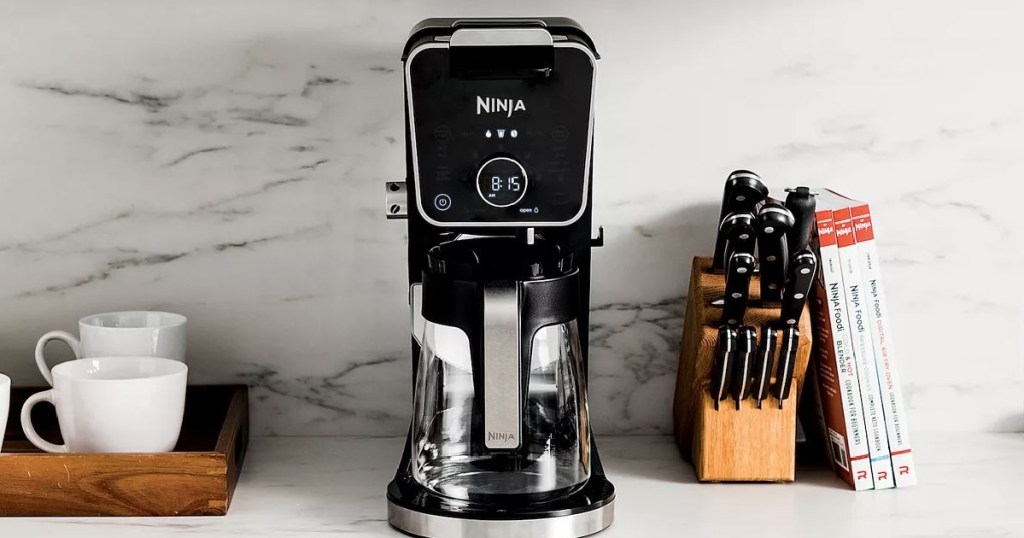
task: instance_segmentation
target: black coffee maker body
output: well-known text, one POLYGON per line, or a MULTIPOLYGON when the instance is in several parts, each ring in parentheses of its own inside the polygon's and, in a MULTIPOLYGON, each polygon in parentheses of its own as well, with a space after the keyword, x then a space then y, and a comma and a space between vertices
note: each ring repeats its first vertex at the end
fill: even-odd
POLYGON ((414 27, 404 52, 407 181, 387 184, 387 216, 408 219, 414 407, 408 442, 396 476, 387 489, 390 524, 409 534, 427 537, 587 536, 606 528, 613 520, 614 489, 604 475, 590 426, 586 389, 591 249, 602 241, 592 238, 592 161, 596 52, 592 41, 573 20, 549 19, 429 19, 414 27))

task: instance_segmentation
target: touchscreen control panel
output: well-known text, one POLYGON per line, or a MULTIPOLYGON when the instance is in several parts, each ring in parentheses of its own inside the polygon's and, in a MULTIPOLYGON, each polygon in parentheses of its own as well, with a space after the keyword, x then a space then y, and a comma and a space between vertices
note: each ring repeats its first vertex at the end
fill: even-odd
POLYGON ((414 192, 423 216, 436 224, 454 226, 526 226, 570 224, 586 209, 589 185, 594 58, 585 47, 554 44, 550 69, 535 72, 474 69, 471 73, 453 67, 451 49, 444 43, 427 43, 412 51, 406 66, 406 82, 411 104, 409 114, 414 164, 414 192))

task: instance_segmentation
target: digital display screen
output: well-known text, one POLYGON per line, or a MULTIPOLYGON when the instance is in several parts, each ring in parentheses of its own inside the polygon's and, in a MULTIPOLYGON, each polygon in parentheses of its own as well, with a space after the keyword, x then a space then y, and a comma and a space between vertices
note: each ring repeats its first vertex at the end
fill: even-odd
POLYGON ((480 169, 477 175, 477 188, 478 192, 485 202, 496 207, 508 207, 520 202, 526 193, 528 180, 525 170, 521 164, 509 157, 494 157, 487 161, 480 169))

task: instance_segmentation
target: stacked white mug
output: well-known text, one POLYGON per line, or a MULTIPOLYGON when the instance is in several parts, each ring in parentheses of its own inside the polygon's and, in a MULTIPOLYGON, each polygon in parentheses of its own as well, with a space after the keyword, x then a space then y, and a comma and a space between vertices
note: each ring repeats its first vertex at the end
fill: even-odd
POLYGON ((56 453, 77 452, 169 452, 176 446, 182 423, 186 389, 187 367, 181 361, 152 357, 103 357, 68 361, 57 366, 52 370, 53 388, 33 395, 25 402, 21 416, 22 429, 30 442, 43 451, 56 453), (32 408, 43 400, 55 406, 64 444, 59 445, 46 441, 36 432, 31 419, 32 408))
POLYGON ((52 331, 44 335, 37 344, 35 358, 41 374, 53 388, 30 397, 23 406, 20 419, 25 435, 36 447, 47 452, 165 452, 173 450, 180 432, 183 417, 187 378, 186 353, 186 317, 177 314, 146 311, 127 311, 90 315, 79 320, 79 337, 63 331, 52 331), (31 420, 32 407, 44 401, 55 405, 61 433, 65 443, 61 445, 50 443, 37 434, 31 420), (44 349, 47 343, 58 339, 69 346, 77 359, 63 363, 51 369, 46 363, 44 349))
POLYGON ((187 317, 178 314, 152 311, 125 311, 90 315, 79 319, 79 337, 64 331, 52 331, 43 335, 37 343, 35 354, 36 361, 41 373, 48 383, 52 385, 52 378, 44 357, 44 348, 50 341, 62 341, 67 344, 78 359, 114 356, 149 356, 166 358, 185 362, 187 317))

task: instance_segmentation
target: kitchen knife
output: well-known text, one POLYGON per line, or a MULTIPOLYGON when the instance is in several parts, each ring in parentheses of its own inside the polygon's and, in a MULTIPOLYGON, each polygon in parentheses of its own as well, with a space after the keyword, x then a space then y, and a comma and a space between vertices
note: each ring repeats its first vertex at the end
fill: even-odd
MULTIPOLYGON (((727 239, 726 244, 727 260, 731 260, 733 255, 737 253, 749 254, 753 260, 756 238, 756 232, 754 227, 756 219, 752 213, 730 214, 722 223, 723 234, 727 239)), ((724 298, 715 298, 711 304, 716 307, 724 305, 724 298)), ((752 266, 748 275, 754 271, 752 266)))
POLYGON ((723 300, 723 310, 720 324, 737 327, 742 323, 746 308, 749 289, 749 280, 755 264, 753 255, 745 252, 737 252, 732 255, 728 264, 725 282, 725 294, 723 300))
POLYGON ((718 344, 715 361, 712 367, 710 390, 715 403, 715 409, 718 410, 720 402, 724 399, 728 391, 732 373, 732 368, 736 353, 737 341, 737 330, 727 325, 721 325, 719 329, 718 344))
POLYGON ((776 373, 776 382, 773 393, 778 402, 778 408, 783 409, 783 401, 789 398, 793 379, 793 372, 800 334, 799 329, 794 325, 782 328, 783 334, 781 347, 779 357, 778 371, 776 373))
POLYGON ((774 202, 767 202, 758 212, 756 225, 757 233, 757 244, 760 272, 760 283, 761 301, 767 303, 776 303, 781 301, 783 289, 787 275, 788 259, 787 235, 794 224, 793 214, 781 204, 774 202))
MULTIPOLYGON (((727 265, 733 254, 739 252, 753 255, 756 242, 756 216, 752 213, 734 213, 729 215, 723 220, 718 234, 725 239, 725 259, 727 265)), ((722 269, 728 269, 723 264, 722 269)))
POLYGON ((755 400, 758 408, 762 408, 762 401, 767 398, 769 389, 771 375, 773 371, 774 355, 777 342, 777 328, 772 324, 766 324, 761 327, 761 335, 753 363, 752 370, 753 379, 751 387, 751 395, 755 400))
POLYGON ((811 231, 815 225, 815 196, 818 194, 807 187, 798 187, 794 189, 787 189, 787 195, 785 206, 794 217, 794 223, 787 236, 789 252, 794 253, 798 252, 807 246, 810 237, 811 231))
POLYGON ((736 404, 737 411, 741 408, 741 402, 749 396, 750 392, 751 370, 751 360, 756 349, 757 341, 755 329, 750 326, 742 326, 737 331, 737 349, 733 367, 733 376, 731 384, 731 392, 736 404))
POLYGON ((801 316, 817 271, 817 258, 807 247, 796 253, 791 260, 780 313, 780 323, 784 326, 796 326, 801 316))
POLYGON ((773 391, 781 410, 783 400, 787 399, 790 393, 797 347, 799 343, 799 322, 817 271, 817 258, 806 246, 792 258, 782 303, 779 322, 782 327, 783 334, 775 386, 773 391))
POLYGON ((726 248, 727 237, 723 236, 721 226, 726 217, 735 213, 755 213, 758 205, 765 200, 768 194, 768 189, 758 174, 745 170, 738 170, 731 173, 725 183, 722 205, 717 223, 719 227, 712 265, 712 270, 721 271, 728 259, 726 248))

